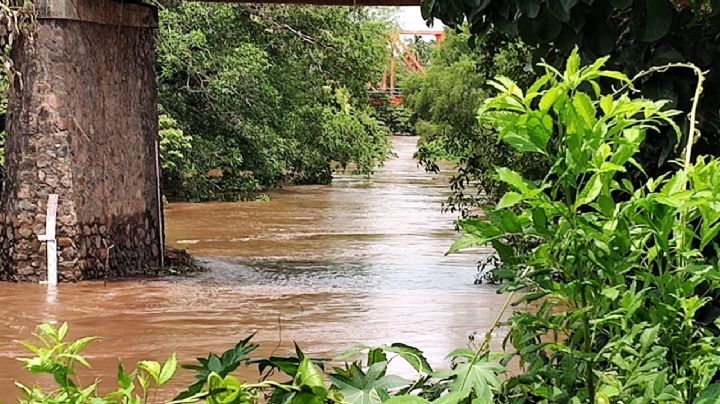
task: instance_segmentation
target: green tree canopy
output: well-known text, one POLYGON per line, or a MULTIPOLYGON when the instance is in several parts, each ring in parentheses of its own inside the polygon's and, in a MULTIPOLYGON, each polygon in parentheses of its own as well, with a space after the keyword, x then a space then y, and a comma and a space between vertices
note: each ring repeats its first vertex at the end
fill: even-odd
MULTIPOLYGON (((492 27, 509 35, 520 37, 525 43, 536 46, 535 61, 544 58, 559 67, 575 44, 579 47, 583 58, 588 61, 609 54, 611 68, 633 75, 649 67, 675 62, 691 62, 709 72, 698 118, 703 134, 695 151, 699 154, 705 153, 718 154, 720 142, 720 44, 717 39, 720 34, 720 1, 713 0, 463 0, 425 0, 421 6, 425 19, 438 18, 450 27, 458 28, 467 20, 472 34, 481 35, 492 27)), ((688 112, 693 94, 695 79, 690 71, 673 70, 666 73, 648 76, 636 83, 646 96, 656 99, 670 99, 672 107, 688 112)), ((673 136, 654 136, 644 145, 641 158, 649 171, 666 170, 663 165, 677 154, 676 142, 673 136)))
POLYGON ((457 209, 468 215, 479 203, 498 198, 506 188, 494 178, 494 167, 500 165, 508 166, 531 177, 541 177, 546 166, 543 161, 528 155, 522 156, 512 151, 507 145, 498 142, 496 132, 478 126, 477 110, 493 89, 486 83, 498 75, 510 77, 526 85, 532 78, 530 48, 519 41, 493 29, 477 39, 474 47, 469 46, 470 33, 466 28, 459 32, 448 32, 446 38, 438 44, 432 52, 430 64, 426 74, 412 76, 405 82, 406 104, 417 117, 416 131, 421 137, 418 157, 427 168, 436 170, 438 160, 453 160, 458 162, 458 170, 451 183, 452 191, 447 207, 452 210, 457 209))
POLYGON ((386 39, 391 26, 373 10, 344 7, 323 8, 299 6, 259 5, 211 5, 195 3, 184 3, 164 9, 160 15, 160 39, 158 45, 158 76, 161 104, 185 135, 193 137, 192 147, 186 149, 191 165, 181 172, 170 173, 168 186, 182 189, 184 197, 192 199, 233 199, 261 188, 287 181, 328 183, 334 168, 352 163, 360 173, 370 173, 388 154, 389 148, 385 130, 373 117, 367 101, 367 84, 379 78, 387 58, 386 39))

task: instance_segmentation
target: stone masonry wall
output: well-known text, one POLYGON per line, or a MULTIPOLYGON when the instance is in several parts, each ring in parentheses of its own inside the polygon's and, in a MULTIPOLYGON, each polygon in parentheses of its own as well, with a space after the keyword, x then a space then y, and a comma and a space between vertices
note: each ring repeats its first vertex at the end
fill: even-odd
POLYGON ((24 41, 12 51, 14 62, 22 77, 22 85, 16 80, 14 93, 9 104, 6 149, 6 172, 0 223, 0 280, 35 281, 45 279, 45 246, 36 237, 44 233, 47 194, 59 193, 57 233, 60 281, 68 281, 121 276, 152 271, 160 264, 162 230, 159 206, 156 152, 157 130, 154 60, 155 11, 145 6, 120 4, 128 24, 117 21, 117 13, 108 13, 116 21, 108 21, 107 16, 92 14, 102 10, 106 13, 118 4, 107 0, 69 0, 75 8, 69 13, 60 0, 46 0, 47 9, 60 9, 62 18, 40 18, 33 47, 24 41))

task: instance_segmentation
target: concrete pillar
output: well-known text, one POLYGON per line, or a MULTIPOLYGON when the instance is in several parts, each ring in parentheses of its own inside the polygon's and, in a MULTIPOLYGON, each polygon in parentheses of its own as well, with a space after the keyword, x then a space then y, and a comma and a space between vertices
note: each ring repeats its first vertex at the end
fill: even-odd
POLYGON ((45 246, 36 237, 44 232, 46 202, 49 194, 59 193, 58 225, 59 275, 61 281, 114 277, 151 271, 160 266, 162 250, 162 215, 158 193, 156 91, 154 64, 154 42, 157 14, 152 7, 109 0, 35 0, 38 13, 38 29, 32 41, 25 38, 13 49, 12 57, 18 72, 8 106, 5 183, 0 216, 0 280, 37 281, 46 278, 45 246))

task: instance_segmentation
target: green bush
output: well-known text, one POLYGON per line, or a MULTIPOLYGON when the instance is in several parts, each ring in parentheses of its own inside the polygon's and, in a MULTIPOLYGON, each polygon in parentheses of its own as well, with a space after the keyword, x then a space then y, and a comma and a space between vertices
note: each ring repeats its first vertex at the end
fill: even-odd
POLYGON ((397 105, 392 102, 389 97, 381 97, 374 100, 376 104, 375 108, 378 120, 382 122, 389 130, 393 135, 408 136, 412 136, 416 135, 414 128, 414 123, 415 117, 410 109, 401 104, 397 105))
POLYGON ((158 119, 159 123, 160 152, 164 191, 165 195, 172 196, 181 188, 185 174, 189 172, 192 166, 189 157, 189 153, 192 149, 193 138, 182 131, 175 120, 161 112, 158 119))
MULTIPOLYGON (((249 336, 221 354, 211 354, 183 367, 195 372, 195 380, 169 404, 204 402, 210 404, 296 403, 377 404, 383 402, 399 404, 426 404, 442 395, 437 403, 453 403, 473 399, 490 402, 501 386, 500 374, 505 371, 504 367, 492 362, 486 357, 475 357, 470 349, 457 349, 448 355, 453 364, 451 370, 434 371, 420 350, 401 343, 376 347, 358 346, 336 358, 334 367, 322 360, 307 357, 296 344, 295 355, 287 357, 272 356, 267 358, 251 356, 258 347, 249 336), (388 365, 394 361, 405 361, 415 372, 415 380, 410 380, 388 373, 388 365), (257 366, 259 380, 255 382, 244 382, 232 374, 241 367, 257 366)), ((57 388, 49 391, 38 385, 30 387, 16 382, 23 395, 19 402, 29 404, 140 404, 154 402, 156 389, 165 385, 176 375, 177 362, 174 354, 163 364, 152 361, 140 361, 134 371, 128 373, 120 363, 117 376, 118 390, 103 396, 98 393, 99 379, 88 385, 82 385, 76 376, 77 366, 91 367, 81 352, 96 338, 87 337, 74 341, 66 341, 68 326, 64 324, 58 328, 48 324, 39 325, 36 335, 41 343, 39 347, 27 342, 22 344, 35 356, 21 359, 32 374, 47 374, 52 376, 57 388)))
MULTIPOLYGON (((541 181, 533 181, 506 167, 496 169, 497 178, 512 188, 493 206, 487 208, 487 218, 462 221, 465 233, 454 245, 452 251, 475 245, 493 245, 503 263, 494 275, 507 279, 504 291, 520 291, 517 300, 511 292, 507 303, 531 303, 532 311, 516 310, 510 319, 506 347, 520 359, 520 372, 503 383, 503 396, 509 402, 599 403, 716 402, 720 384, 716 384, 720 362, 720 343, 712 301, 720 289, 720 269, 716 256, 720 226, 720 160, 701 157, 693 160, 694 127, 673 173, 648 180, 639 188, 626 178, 628 171, 638 169, 636 158, 646 137, 656 136, 664 126, 683 137, 673 118, 679 113, 667 107, 669 102, 644 99, 622 89, 633 84, 621 73, 602 69, 608 58, 598 59, 594 64, 581 68, 579 55, 573 52, 563 73, 545 64, 546 74, 525 91, 510 79, 500 77, 493 84, 499 94, 483 103, 478 120, 500 132, 500 139, 520 153, 548 161, 551 168, 541 181), (620 90, 604 94, 597 82, 611 79, 620 90)), ((702 86, 698 84, 695 99, 699 98, 702 86)), ((695 108, 689 120, 695 122, 695 108)))
POLYGON ((389 144, 377 122, 368 112, 367 85, 381 74, 388 52, 386 44, 389 25, 366 10, 337 7, 326 8, 271 5, 232 5, 184 3, 168 7, 160 13, 160 37, 158 43, 158 78, 161 102, 167 115, 177 122, 176 128, 186 135, 180 141, 190 140, 191 149, 181 144, 171 145, 185 157, 184 163, 171 155, 163 159, 166 168, 166 189, 176 189, 176 196, 192 200, 233 200, 245 198, 262 189, 291 181, 305 183, 329 183, 334 167, 353 166, 361 173, 370 173, 389 154, 389 144))
POLYGON ((96 379, 88 385, 81 384, 77 375, 77 367, 81 365, 90 369, 90 365, 82 353, 87 346, 98 339, 93 337, 86 337, 73 341, 66 340, 69 328, 66 323, 57 328, 50 324, 43 324, 38 327, 35 334, 39 343, 23 342, 23 346, 35 356, 21 359, 28 371, 33 374, 44 374, 51 375, 56 385, 55 389, 49 391, 40 385, 28 386, 18 382, 14 383, 23 393, 19 403, 28 404, 136 404, 147 403, 151 394, 156 394, 158 389, 170 381, 175 374, 177 367, 176 358, 174 354, 163 364, 153 361, 140 361, 132 372, 127 373, 122 363, 118 365, 117 381, 118 389, 104 396, 99 394, 100 380, 96 379))
MULTIPOLYGON (((610 56, 609 67, 632 76, 651 67, 672 62, 691 62, 708 72, 703 102, 697 111, 698 125, 704 135, 696 141, 695 154, 707 154, 717 156, 720 152, 720 16, 720 2, 713 0, 599 0, 574 1, 554 0, 486 0, 474 2, 463 0, 423 1, 423 14, 426 19, 438 18, 451 27, 461 27, 466 21, 471 32, 481 40, 488 29, 494 29, 520 39, 534 47, 534 61, 544 59, 557 68, 561 67, 574 46, 578 46, 583 60, 590 64, 599 57, 610 56)), ((674 108, 684 111, 690 111, 693 96, 694 78, 690 72, 680 69, 661 75, 645 76, 636 81, 636 87, 647 98, 669 100, 674 108)), ((663 131, 661 135, 648 138, 637 158, 650 175, 660 175, 673 170, 672 162, 679 157, 677 145, 685 143, 682 138, 679 142, 672 131, 663 131)), ((678 117, 678 124, 687 128, 689 124, 684 114, 678 117)), ((641 181, 643 175, 637 171, 634 179, 641 181)))
POLYGON ((458 171, 450 183, 453 191, 446 208, 460 211, 464 215, 473 214, 477 206, 489 200, 497 200, 506 188, 494 179, 492 173, 495 165, 507 165, 520 172, 538 178, 547 167, 544 162, 517 153, 497 140, 497 133, 491 129, 480 127, 477 123, 476 110, 490 94, 486 82, 497 75, 511 77, 521 83, 527 83, 532 76, 532 69, 528 68, 531 59, 530 48, 496 31, 491 31, 477 39, 474 48, 469 45, 471 34, 466 29, 461 32, 448 32, 446 38, 433 50, 430 67, 425 75, 410 76, 404 84, 407 105, 417 117, 415 129, 420 138, 420 145, 417 157, 428 169, 437 170, 437 160, 455 160, 458 164, 458 171))

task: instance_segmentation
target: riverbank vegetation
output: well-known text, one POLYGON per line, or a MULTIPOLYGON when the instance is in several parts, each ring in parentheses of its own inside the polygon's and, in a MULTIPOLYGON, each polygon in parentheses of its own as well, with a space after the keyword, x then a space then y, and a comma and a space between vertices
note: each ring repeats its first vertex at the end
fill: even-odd
MULTIPOLYGON (((695 402, 704 396, 716 398, 720 344, 712 302, 720 289, 716 255, 720 213, 716 189, 720 161, 707 155, 694 159, 696 102, 690 114, 690 133, 672 172, 658 177, 650 177, 639 187, 627 178, 630 172, 639 168, 638 158, 644 141, 666 129, 682 140, 683 134, 673 119, 681 113, 669 107, 669 102, 646 99, 627 91, 634 84, 621 72, 601 70, 608 58, 601 58, 588 67, 580 68, 580 56, 573 52, 563 73, 545 64, 547 73, 526 90, 504 77, 492 83, 499 95, 485 101, 479 113, 480 123, 497 129, 500 139, 519 152, 549 161, 551 168, 541 181, 533 181, 505 167, 495 170, 499 179, 513 188, 486 210, 488 220, 470 219, 461 223, 465 232, 452 251, 475 245, 492 244, 503 262, 495 274, 510 281, 503 288, 506 292, 523 291, 514 303, 532 303, 538 306, 531 311, 516 311, 510 319, 506 347, 521 359, 521 375, 509 378, 504 384, 504 394, 530 402, 545 400, 552 402, 695 402), (604 93, 597 82, 613 80, 619 90, 604 93)), ((695 100, 699 100, 704 74, 692 65, 682 67, 697 74, 695 100)))
MULTIPOLYGON (((720 262, 720 175, 718 110, 720 61, 717 1, 484 1, 471 3, 450 0, 424 2, 424 13, 459 29, 434 51, 427 76, 407 79, 407 102, 415 112, 422 145, 419 156, 431 169, 439 159, 456 159, 460 164, 450 205, 466 212, 482 204, 482 217, 469 215, 458 222, 463 232, 449 252, 491 245, 499 258, 493 276, 504 281, 505 306, 482 340, 451 352, 447 370, 434 370, 419 350, 399 343, 378 347, 361 346, 332 361, 309 358, 298 348, 292 357, 255 358, 251 337, 221 355, 212 354, 187 367, 197 376, 175 402, 244 403, 515 403, 715 403, 720 395, 720 262), (388 362, 405 360, 415 371, 411 380, 388 373, 388 362), (259 381, 241 381, 234 373, 242 366, 258 366, 259 381), (493 339, 502 326, 508 331, 499 354, 493 339), (488 196, 465 195, 472 185, 488 196)), ((164 166, 184 198, 230 199, 282 181, 328 182, 333 163, 354 163, 365 173, 388 154, 386 133, 361 96, 370 76, 354 68, 363 61, 368 67, 385 56, 374 40, 383 29, 375 20, 357 10, 273 7, 233 7, 190 4, 167 12, 159 54, 164 166), (338 54, 333 41, 350 41, 364 50, 349 55, 338 54), (281 116, 281 126, 264 119, 268 116, 281 116), (362 37, 351 34, 359 26, 362 37)), ((34 356, 24 361, 29 372, 53 374, 57 389, 19 386, 28 402, 146 402, 152 387, 165 385, 178 370, 174 355, 163 364, 144 360, 131 373, 119 368, 117 391, 101 398, 97 383, 81 387, 73 367, 88 364, 80 352, 92 339, 66 342, 67 328, 44 325, 37 330, 42 346, 25 344, 34 356)))
MULTIPOLYGON (((391 154, 388 127, 408 132, 392 113, 384 124, 368 100, 367 85, 379 79, 390 56, 387 44, 393 25, 384 11, 364 8, 269 5, 237 5, 161 2, 156 54, 159 97, 159 122, 164 193, 168 198, 198 201, 248 199, 264 189, 285 183, 328 184, 334 171, 352 167, 353 172, 368 175, 391 154)), ((4 122, 8 86, 4 73, 0 78, 0 115, 4 122)), ((4 136, 0 134, 0 157, 4 148, 4 136)))
POLYGON ((465 396, 474 396, 482 402, 490 402, 501 383, 499 375, 504 367, 484 359, 471 361, 473 355, 470 349, 454 350, 448 357, 458 365, 451 370, 435 372, 422 353, 416 348, 400 343, 376 347, 358 346, 332 361, 309 357, 296 345, 295 354, 288 357, 258 357, 254 353, 258 346, 252 342, 252 335, 221 354, 210 354, 194 363, 181 366, 195 374, 194 381, 171 401, 158 399, 158 392, 167 386, 180 373, 177 357, 173 354, 163 363, 149 360, 141 361, 131 368, 119 363, 116 381, 116 389, 104 395, 99 392, 101 381, 97 379, 88 384, 82 384, 77 375, 79 368, 92 366, 82 354, 88 345, 96 342, 96 338, 87 337, 72 341, 67 340, 68 328, 66 323, 59 327, 44 323, 36 331, 37 342, 22 342, 33 356, 21 359, 28 371, 38 375, 51 375, 56 385, 49 390, 39 385, 29 386, 16 382, 22 394, 20 402, 30 404, 51 403, 66 404, 138 404, 164 402, 175 404, 204 402, 209 404, 296 403, 374 404, 383 402, 399 404, 429 403, 433 399, 438 402, 452 403, 465 396), (411 379, 388 373, 388 364, 401 360, 415 370, 416 377, 411 379), (257 367, 258 381, 243 382, 234 374, 239 368, 257 367))
POLYGON ((505 188, 493 175, 494 166, 501 164, 538 179, 547 167, 543 162, 530 156, 522 156, 497 140, 496 133, 477 124, 476 112, 482 101, 490 96, 490 90, 486 83, 497 75, 509 77, 522 84, 530 82, 533 76, 530 47, 496 30, 492 30, 480 37, 474 38, 465 26, 458 32, 448 31, 444 40, 437 45, 432 52, 427 73, 412 75, 404 81, 407 107, 415 114, 417 134, 421 137, 417 157, 427 169, 437 171, 439 161, 453 161, 457 163, 457 172, 450 183, 454 192, 448 201, 448 209, 468 215, 475 208, 489 199, 496 200, 505 188), (478 188, 478 193, 472 192, 470 188, 478 188))
MULTIPOLYGON (((418 132, 426 140, 419 155, 431 169, 438 159, 448 158, 459 162, 448 207, 469 213, 487 201, 496 201, 508 188, 493 179, 493 166, 505 161, 515 170, 537 180, 546 167, 537 166, 537 160, 519 156, 506 149, 493 133, 480 133, 473 112, 487 96, 485 82, 496 75, 508 76, 522 85, 542 73, 534 67, 542 60, 560 69, 576 44, 584 61, 591 62, 602 56, 609 56, 608 67, 622 72, 631 77, 651 67, 673 62, 691 62, 708 72, 704 100, 698 111, 698 126, 704 133, 695 147, 696 154, 718 155, 720 146, 720 49, 716 40, 720 32, 720 17, 717 4, 708 0, 690 1, 620 1, 556 2, 539 0, 517 1, 490 0, 467 5, 453 0, 444 2, 427 1, 423 3, 423 16, 438 18, 447 25, 462 32, 467 41, 454 41, 452 36, 435 52, 432 71, 425 77, 415 77, 409 89, 409 105, 419 117, 418 132), (520 58, 506 57, 521 49, 520 58)), ((671 106, 687 112, 692 104, 694 76, 678 68, 661 74, 640 76, 634 86, 650 99, 668 99, 671 106)), ((637 158, 648 175, 660 175, 671 170, 671 162, 677 158, 683 139, 678 140, 673 133, 663 129, 663 134, 645 141, 637 158)), ((639 184, 646 177, 639 171, 632 171, 632 180, 639 184)), ((689 123, 682 114, 676 122, 687 131, 689 123)))
POLYGON ((368 101, 367 86, 381 75, 388 57, 387 41, 391 26, 385 17, 372 9, 270 5, 227 5, 183 3, 161 10, 158 46, 158 80, 162 113, 160 120, 165 193, 170 197, 194 200, 234 200, 247 197, 264 188, 285 183, 330 183, 334 169, 351 165, 359 174, 370 174, 390 153, 387 127, 380 122, 368 101))
MULTIPOLYGON (((451 252, 478 245, 493 245, 502 262, 495 275, 506 279, 507 303, 481 341, 451 352, 449 370, 434 370, 419 350, 399 343, 380 347, 359 346, 331 363, 306 357, 298 348, 294 357, 250 358, 255 347, 248 338, 221 355, 210 355, 187 367, 196 372, 196 380, 175 402, 250 403, 265 400, 271 403, 540 403, 625 402, 712 403, 720 396, 720 335, 712 303, 720 291, 720 268, 717 257, 720 222, 720 159, 702 155, 695 158, 696 117, 705 74, 693 65, 677 64, 654 69, 647 74, 671 68, 691 70, 697 77, 695 101, 689 115, 690 129, 673 171, 635 186, 627 173, 640 168, 637 159, 645 139, 670 130, 679 140, 685 136, 674 120, 681 114, 665 100, 646 99, 633 91, 634 82, 621 72, 605 69, 606 57, 582 68, 579 53, 572 52, 562 72, 547 64, 540 66, 546 73, 526 88, 503 76, 491 82, 495 95, 485 100, 477 115, 481 126, 498 132, 500 140, 517 153, 547 161, 549 170, 540 181, 532 180, 506 167, 496 167, 496 177, 512 189, 486 208, 486 218, 461 220, 464 235, 452 246, 451 252), (414 380, 390 375, 386 367, 391 360, 404 360, 417 371, 414 380), (238 366, 257 365, 261 380, 245 384, 232 374, 238 366), (492 340, 502 323, 509 328, 502 353, 494 354, 492 340), (517 309, 504 321, 509 305, 528 304, 529 310, 517 309), (603 91, 600 81, 615 82, 615 91, 603 91), (519 360, 518 370, 506 375, 511 360, 519 360)), ((62 394, 96 394, 96 384, 81 390, 74 384, 63 383, 73 362, 83 363, 77 344, 60 341, 66 332, 46 325, 39 329, 46 347, 27 346, 36 356, 25 360, 28 369, 39 373, 59 372, 59 402, 70 402, 62 394)), ((135 388, 144 393, 150 383, 163 384, 177 367, 173 357, 164 364, 142 361, 134 373, 119 372, 120 390, 106 402, 126 402, 115 397, 133 397, 135 388)), ((34 394, 45 398, 43 389, 22 387, 30 403, 34 394)))

